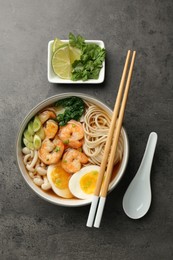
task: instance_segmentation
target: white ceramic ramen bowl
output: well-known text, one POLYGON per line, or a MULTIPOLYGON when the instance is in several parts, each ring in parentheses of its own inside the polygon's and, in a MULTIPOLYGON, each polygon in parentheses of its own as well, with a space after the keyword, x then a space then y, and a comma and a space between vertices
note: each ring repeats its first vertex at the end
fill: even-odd
MULTIPOLYGON (((22 153, 22 137, 24 130, 29 122, 35 114, 36 114, 41 110, 46 107, 61 99, 66 98, 72 96, 76 96, 81 98, 84 100, 91 102, 96 105, 103 109, 108 113, 111 115, 112 111, 110 108, 100 101, 95 98, 85 94, 79 93, 64 93, 56 95, 55 95, 44 100, 34 107, 27 115, 24 119, 20 126, 20 128, 17 136, 16 147, 16 152, 18 165, 21 173, 24 179, 31 189, 39 196, 43 199, 51 203, 62 206, 75 207, 79 206, 83 206, 91 203, 91 199, 81 200, 76 198, 70 199, 66 199, 59 197, 55 194, 55 195, 50 194, 52 193, 47 193, 33 183, 33 181, 28 174, 28 173, 23 162, 22 153)), ((124 128, 122 128, 122 134, 124 142, 124 147, 123 158, 117 174, 110 184, 109 192, 110 192, 115 188, 122 177, 125 171, 128 160, 129 151, 129 147, 127 134, 124 128)))

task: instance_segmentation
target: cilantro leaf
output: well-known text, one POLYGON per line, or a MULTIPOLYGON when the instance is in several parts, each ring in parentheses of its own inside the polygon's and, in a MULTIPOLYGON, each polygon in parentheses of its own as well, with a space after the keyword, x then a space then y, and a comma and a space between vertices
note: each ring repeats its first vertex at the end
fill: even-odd
POLYGON ((106 55, 105 49, 102 49, 101 47, 94 43, 86 43, 84 38, 83 37, 79 35, 76 38, 71 32, 69 35, 69 41, 71 46, 78 48, 82 50, 82 54, 81 55, 80 60, 76 60, 72 65, 72 74, 71 79, 74 81, 81 80, 86 81, 89 79, 98 79, 100 71, 102 67, 102 64, 105 59, 105 55, 106 55))
POLYGON ((82 49, 85 44, 85 40, 82 36, 78 35, 76 38, 72 33, 69 33, 69 41, 70 45, 77 48, 82 49))

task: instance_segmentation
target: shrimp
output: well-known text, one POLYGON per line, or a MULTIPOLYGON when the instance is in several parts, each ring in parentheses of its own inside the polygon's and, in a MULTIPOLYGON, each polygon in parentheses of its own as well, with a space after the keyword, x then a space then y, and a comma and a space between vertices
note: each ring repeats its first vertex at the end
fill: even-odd
POLYGON ((67 124, 66 126, 62 126, 59 131, 59 137, 63 142, 63 143, 68 145, 69 147, 76 148, 76 149, 82 146, 83 144, 84 131, 82 126, 81 123, 74 120, 70 120, 67 124))
POLYGON ((38 151, 38 156, 43 163, 47 165, 54 164, 58 162, 61 158, 64 151, 64 146, 63 142, 59 139, 57 134, 53 140, 51 140, 47 138, 43 140, 41 147, 38 151))
POLYGON ((58 124, 53 120, 49 119, 46 123, 45 129, 44 127, 45 133, 47 138, 50 139, 54 138, 58 130, 58 124))
POLYGON ((80 170, 82 166, 82 164, 84 164, 88 162, 88 158, 84 153, 77 151, 79 150, 72 149, 68 149, 66 153, 63 156, 61 164, 62 167, 65 171, 70 173, 74 173, 80 170))
POLYGON ((43 125, 48 119, 52 118, 56 118, 56 114, 52 111, 47 110, 43 111, 43 112, 39 114, 39 118, 42 124, 43 125))

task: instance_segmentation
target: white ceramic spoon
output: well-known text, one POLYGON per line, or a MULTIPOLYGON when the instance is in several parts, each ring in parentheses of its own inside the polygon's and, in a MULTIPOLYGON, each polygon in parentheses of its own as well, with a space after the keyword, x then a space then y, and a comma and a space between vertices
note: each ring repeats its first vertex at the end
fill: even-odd
POLYGON ((133 219, 137 219, 143 217, 147 212, 150 206, 151 202, 151 191, 150 176, 152 163, 156 145, 157 141, 157 135, 155 132, 151 132, 149 136, 144 155, 140 166, 137 173, 130 184, 124 196, 123 201, 123 208, 128 217, 132 218, 133 219))

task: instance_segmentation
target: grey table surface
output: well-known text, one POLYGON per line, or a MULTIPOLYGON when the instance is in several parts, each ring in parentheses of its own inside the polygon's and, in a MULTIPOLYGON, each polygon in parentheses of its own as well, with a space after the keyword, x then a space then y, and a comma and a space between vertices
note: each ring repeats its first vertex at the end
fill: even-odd
POLYGON ((124 259, 161 260, 173 259, 173 147, 172 137, 173 129, 172 119, 173 105, 173 79, 172 75, 173 61, 172 49, 173 45, 173 4, 172 0, 161 1, 157 0, 146 1, 138 0, 131 1, 111 0, 106 1, 102 0, 92 1, 77 0, 41 1, 37 0, 23 1, 0 0, 0 108, 0 171, 1 175, 0 188, 0 259, 16 260, 21 259, 59 259, 63 260, 74 259, 124 259), (100 229, 89 228, 85 226, 89 210, 89 206, 78 208, 68 208, 52 205, 38 197, 26 184, 17 167, 15 151, 15 141, 17 132, 22 120, 31 108, 44 99, 55 94, 72 91, 86 93, 91 95, 103 101, 112 108, 115 100, 125 58, 128 49, 135 49, 137 53, 135 68, 124 121, 124 125, 128 133, 130 148, 129 161, 125 175, 118 186, 108 197, 100 229), (107 53, 106 62, 106 77, 104 83, 99 85, 66 85, 50 84, 47 79, 47 42, 57 36, 62 39, 66 39, 70 31, 76 34, 81 34, 87 39, 99 39, 104 41, 107 53), (122 198, 140 163, 150 131, 158 132, 158 143, 152 169, 151 181, 153 194, 151 207, 147 215, 139 220, 131 220, 124 214, 122 206, 122 198))

